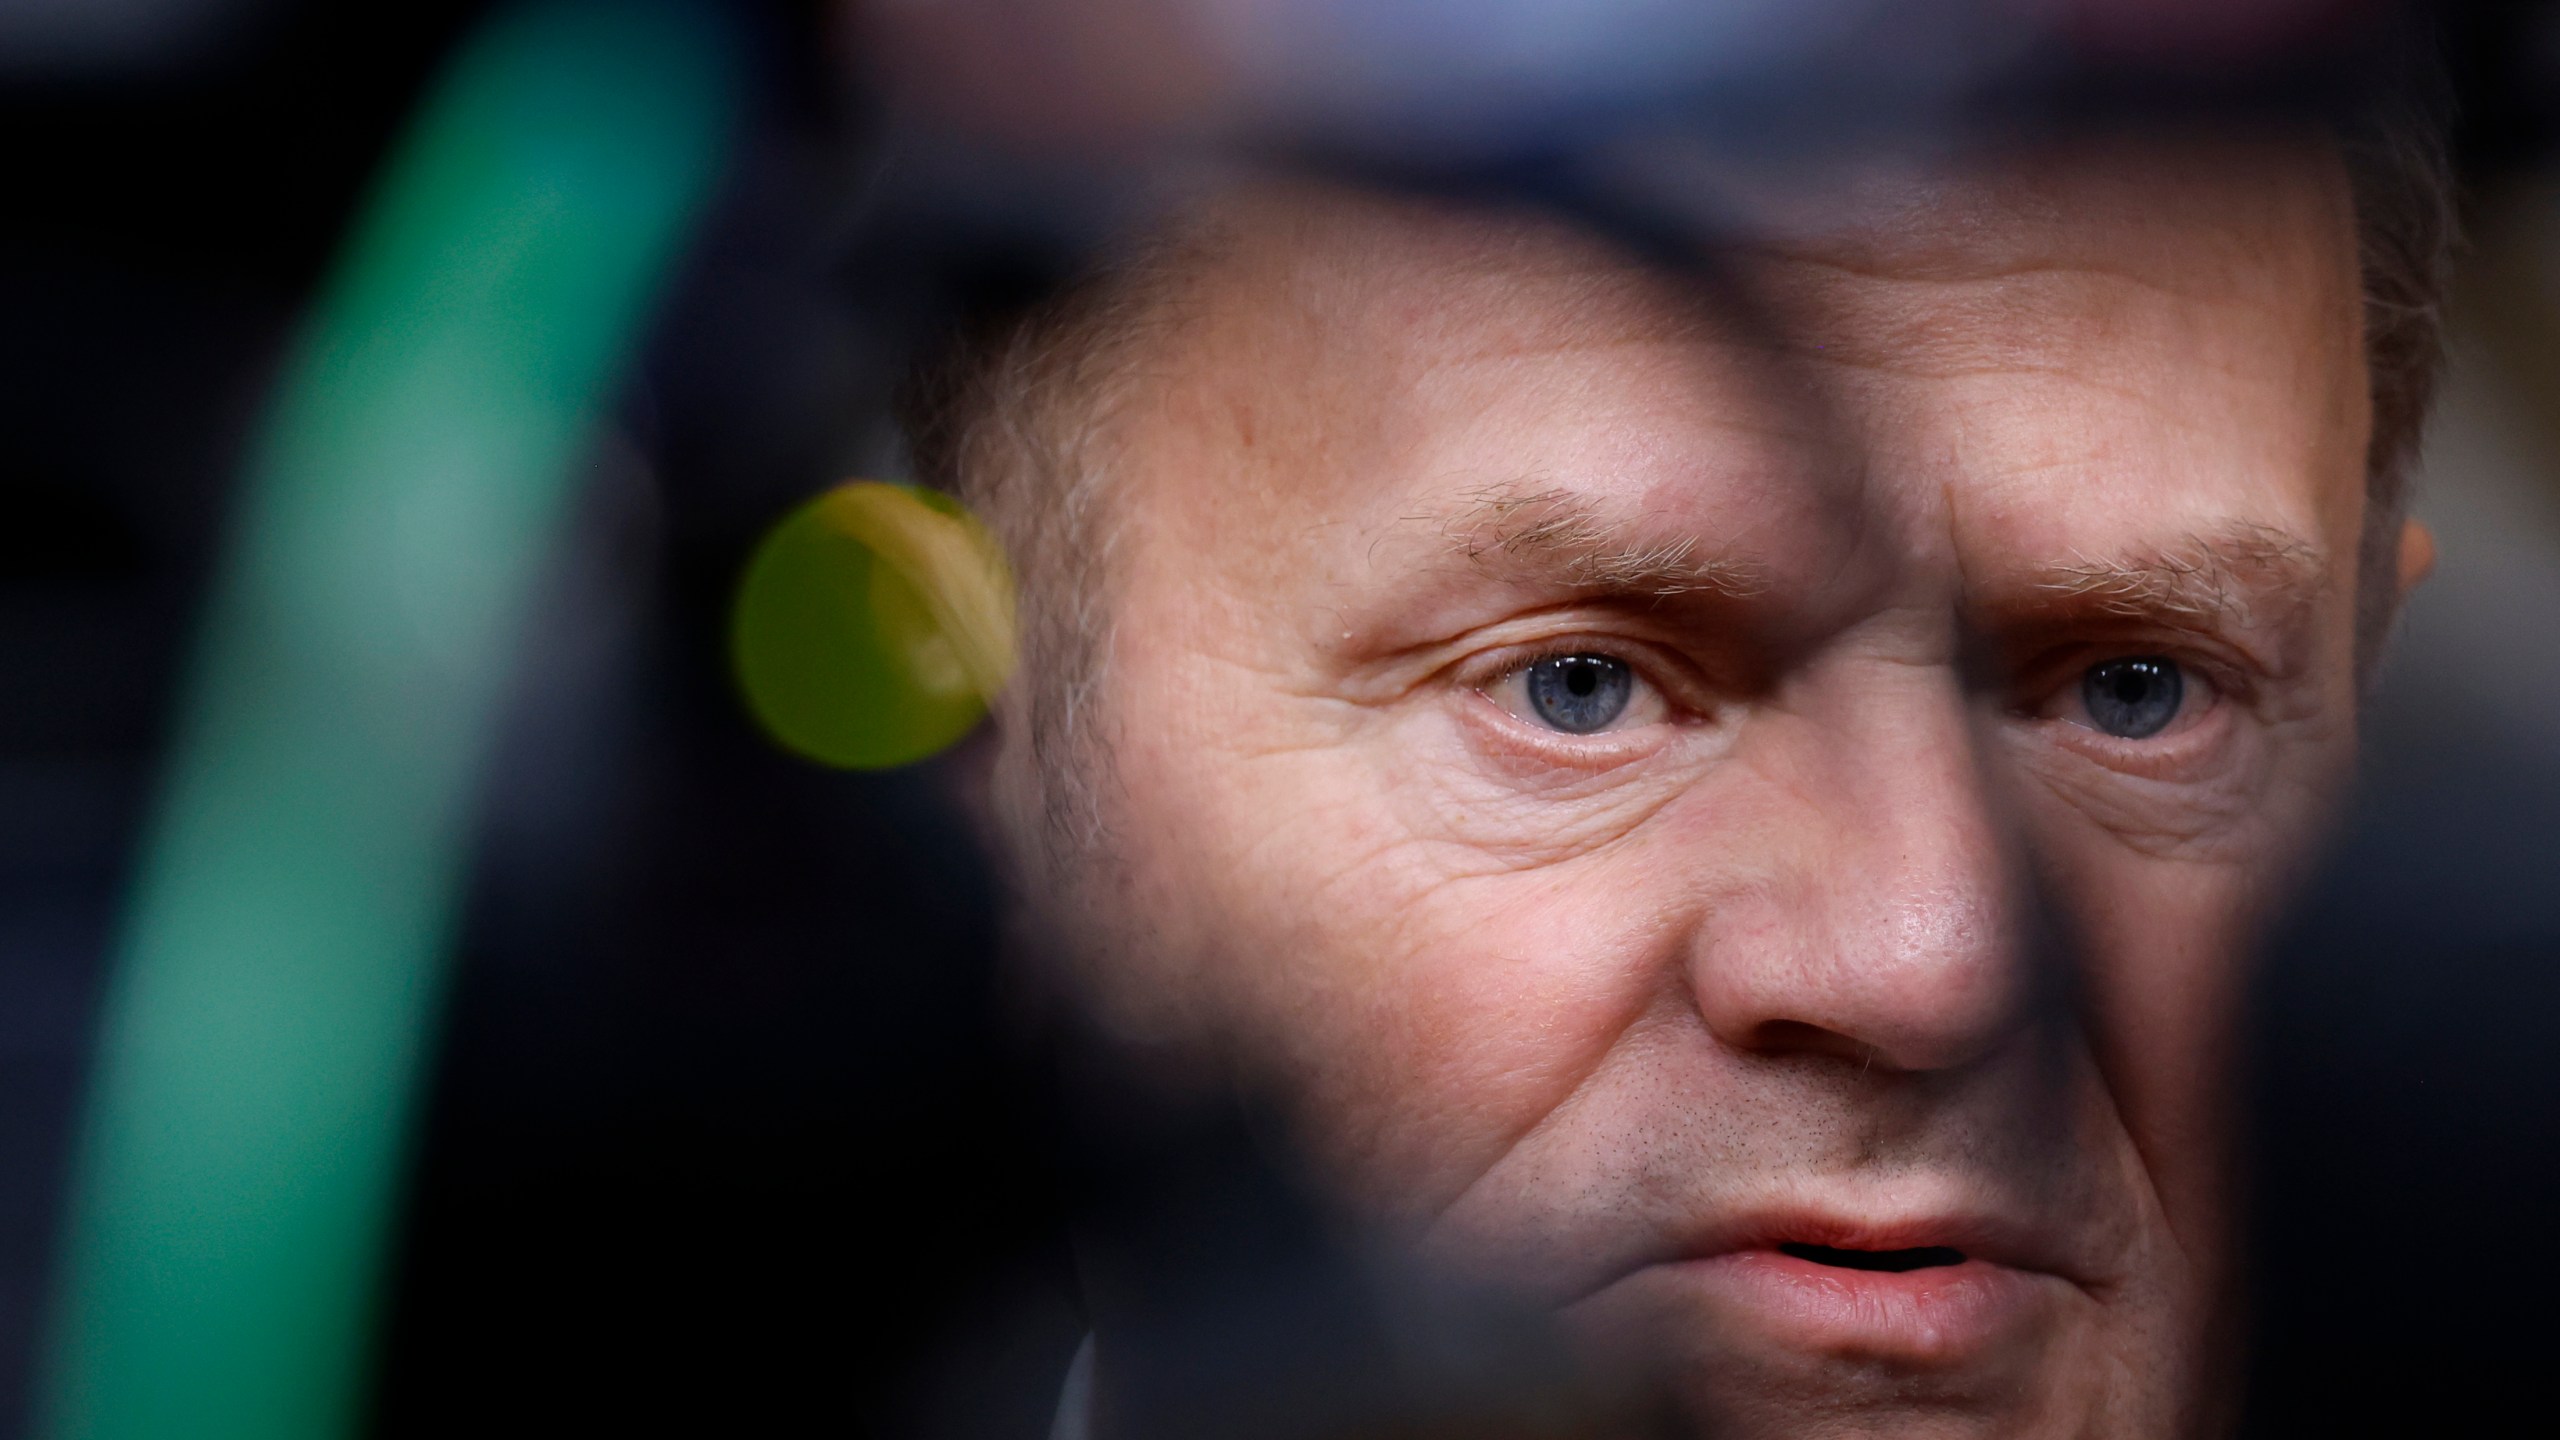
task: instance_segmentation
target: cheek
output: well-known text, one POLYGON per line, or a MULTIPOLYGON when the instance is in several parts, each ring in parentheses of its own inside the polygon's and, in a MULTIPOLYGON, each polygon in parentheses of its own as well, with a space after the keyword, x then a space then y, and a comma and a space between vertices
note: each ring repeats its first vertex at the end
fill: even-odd
POLYGON ((2111 835, 2089 834, 2085 824, 2041 844, 2046 882, 2072 930, 2061 940, 2076 963, 2075 988, 2081 1024, 2117 1115, 2139 1151, 2172 1228, 2189 1237, 2200 1254, 2212 1251, 2224 1211, 2240 1020, 2265 907, 2263 870, 2232 863, 2161 858, 2130 849, 2111 835))
POLYGON ((1365 1199, 1388 1212, 1424 1217, 1437 1212, 1574 1094, 1678 972, 1662 959, 1681 927, 1663 914, 1673 883, 1631 852, 1534 871, 1508 871, 1453 880, 1424 897, 1394 897, 1401 912, 1383 946, 1373 947, 1338 918, 1319 943, 1329 960, 1357 969, 1349 1023, 1333 1032, 1325 1071, 1312 1077, 1324 1111, 1310 1117, 1320 1134, 1339 1138, 1329 1158, 1365 1199))
POLYGON ((1408 738, 1387 724, 1379 732, 1245 751, 1192 734, 1124 735, 1121 789, 1131 910, 1149 917, 1147 944, 1114 958, 1122 989, 1198 1044, 1211 1044, 1284 1090, 1321 1165, 1355 1198, 1388 1214, 1428 1215, 1567 1097, 1677 968, 1661 961, 1675 934, 1680 873, 1635 843, 1536 855, 1484 842, 1487 825, 1512 834, 1445 772, 1418 761, 1408 738))

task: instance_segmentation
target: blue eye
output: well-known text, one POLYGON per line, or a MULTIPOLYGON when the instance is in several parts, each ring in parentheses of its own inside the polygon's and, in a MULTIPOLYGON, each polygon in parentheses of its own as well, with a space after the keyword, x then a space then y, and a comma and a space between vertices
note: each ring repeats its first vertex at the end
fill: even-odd
POLYGON ((2162 731, 2179 713, 2185 690, 2183 673, 2177 663, 2161 656, 2116 658, 2091 666, 2082 679, 2083 703, 2094 727, 2118 738, 2143 739, 2162 731))
POLYGON ((1533 663, 1522 673, 1528 706, 1539 720, 1557 730, 1574 734, 1588 734, 1603 729, 1626 712, 1634 687, 1634 676, 1628 664, 1605 656, 1581 654, 1550 658, 1533 663))

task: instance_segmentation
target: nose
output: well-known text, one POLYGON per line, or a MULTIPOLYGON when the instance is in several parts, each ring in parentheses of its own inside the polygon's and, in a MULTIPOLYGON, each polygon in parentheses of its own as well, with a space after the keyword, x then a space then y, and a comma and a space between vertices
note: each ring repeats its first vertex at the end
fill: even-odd
POLYGON ((1744 739, 1761 786, 1752 848, 1703 920, 1689 956, 1692 993, 1710 1031, 1731 1048, 1760 1053, 1821 1053, 1912 1072, 1960 1067, 1993 1047, 2017 1025, 2027 987, 2013 876, 2021 869, 1990 789, 1975 718, 1951 668, 1873 659, 1809 680, 1801 698, 1744 739))

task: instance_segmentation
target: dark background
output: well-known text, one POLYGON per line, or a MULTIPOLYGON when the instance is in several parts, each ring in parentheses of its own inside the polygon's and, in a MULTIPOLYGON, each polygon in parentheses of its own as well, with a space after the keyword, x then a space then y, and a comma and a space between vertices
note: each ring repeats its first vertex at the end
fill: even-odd
MULTIPOLYGON (((996 894, 951 806, 947 768, 862 777, 817 770, 772 748, 737 704, 723 652, 727 606, 748 548, 786 507, 836 479, 893 463, 881 402, 918 329, 959 301, 1015 285, 1006 256, 904 254, 866 227, 877 165, 871 116, 818 6, 742 6, 761 55, 753 111, 718 202, 598 445, 571 542, 549 574, 485 797, 462 946, 394 1269, 374 1413, 381 1434, 661 1431, 1039 1436, 1077 1327, 1065 1275, 1053 1128, 993 977, 996 894)), ((430 72, 482 6, 350 7, 279 1, 150 60, 0 69, 0 318, 0 1273, 0 1434, 20 1424, 99 982, 234 478, 291 331, 372 171, 430 72)), ((2331 873, 2267 971, 2258 1088, 2260 1344, 2251 1426, 2272 1436, 2530 1425, 2551 1340, 2560 1165, 2560 773, 2529 687, 2479 698, 2429 688, 2425 666, 2378 713, 2367 793, 2331 873)), ((2448 13, 2466 175, 2477 195, 2530 187, 2551 157, 2560 37, 2541 8, 2477 6, 2448 13)), ((2520 632, 2560 632, 2557 610, 2503 617, 2520 632)))

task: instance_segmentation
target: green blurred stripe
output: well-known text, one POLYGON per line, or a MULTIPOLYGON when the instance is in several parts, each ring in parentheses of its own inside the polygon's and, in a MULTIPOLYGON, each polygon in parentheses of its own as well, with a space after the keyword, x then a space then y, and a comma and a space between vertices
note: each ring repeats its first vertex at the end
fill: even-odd
POLYGON ((716 13, 668 3, 546 3, 505 11, 470 40, 430 94, 327 288, 285 381, 242 497, 108 992, 39 1398, 39 1432, 63 1440, 338 1437, 358 1426, 377 1284, 456 906, 476 780, 537 569, 552 545, 594 415, 720 166, 740 84, 738 46, 716 13))

